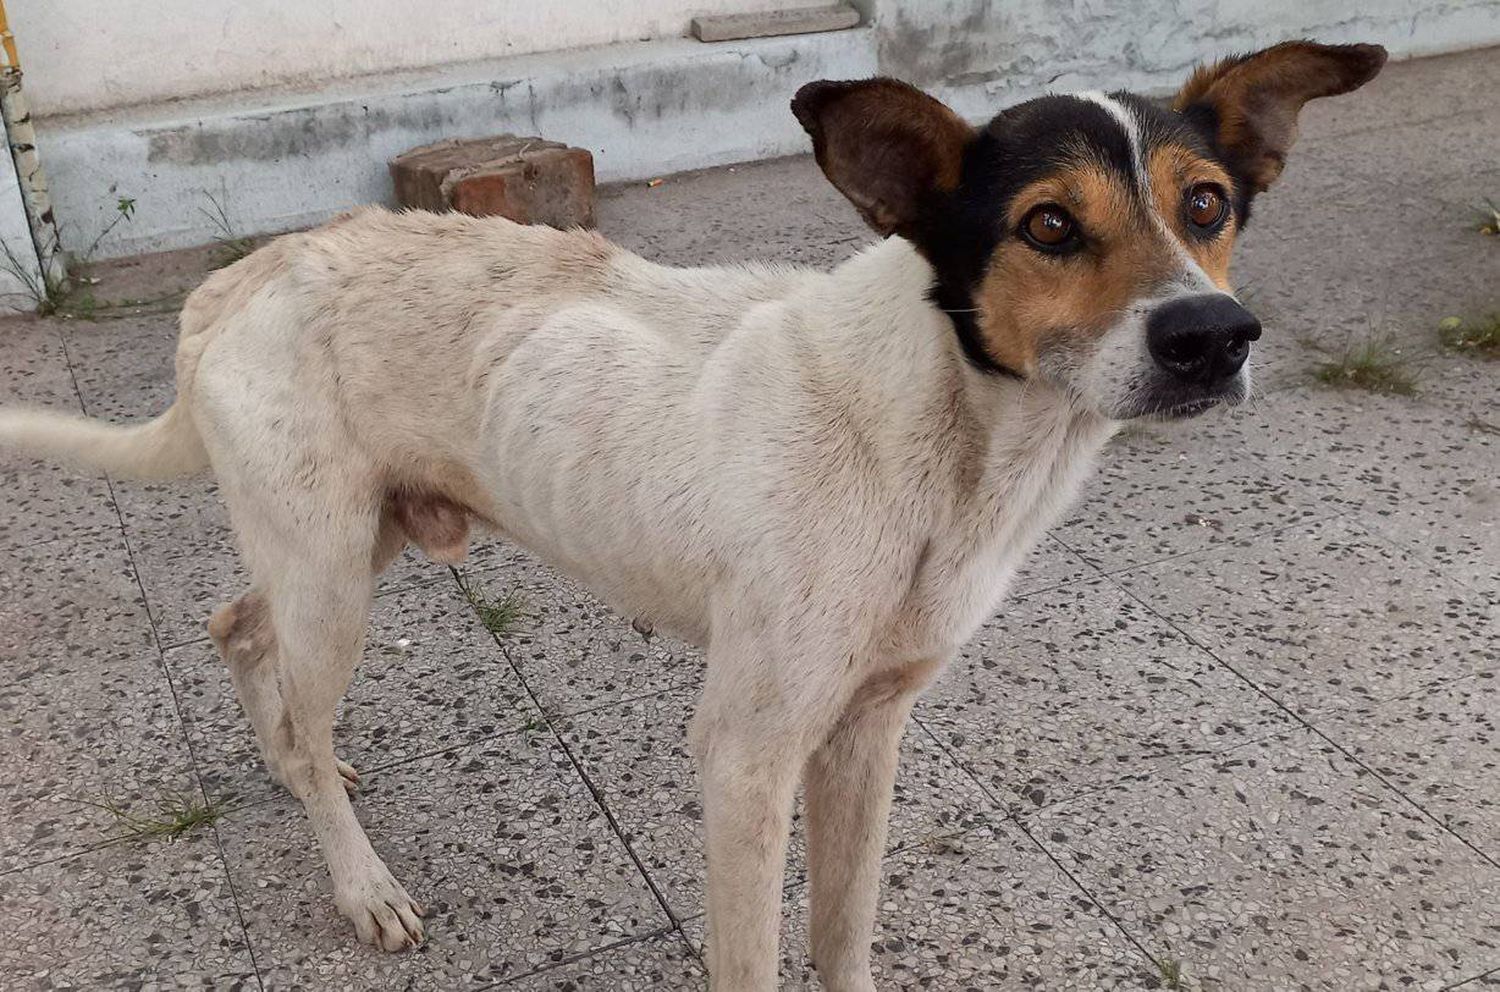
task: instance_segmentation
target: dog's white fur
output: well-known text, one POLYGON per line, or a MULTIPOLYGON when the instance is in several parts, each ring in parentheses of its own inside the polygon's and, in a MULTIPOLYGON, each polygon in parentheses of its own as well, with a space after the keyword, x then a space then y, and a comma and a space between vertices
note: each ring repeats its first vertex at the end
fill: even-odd
POLYGON ((993 609, 1030 548, 1063 507, 1116 425, 1053 387, 978 373, 963 358, 947 317, 927 301, 932 269, 905 240, 889 239, 827 273, 771 266, 681 270, 654 265, 587 233, 518 226, 503 220, 366 211, 310 233, 287 236, 207 280, 183 309, 176 404, 148 426, 109 427, 34 411, 0 414, 0 440, 135 476, 160 477, 212 466, 254 578, 254 593, 215 617, 215 631, 272 772, 304 801, 332 873, 336 902, 365 938, 392 949, 420 938, 419 909, 383 865, 354 818, 332 742, 333 713, 360 656, 373 576, 409 537, 392 519, 391 493, 441 497, 580 580, 618 609, 707 648, 709 673, 691 739, 702 770, 709 864, 710 966, 716 989, 763 989, 774 985, 782 867, 794 789, 806 780, 815 962, 829 990, 870 990, 869 942, 899 737, 916 694, 993 609))

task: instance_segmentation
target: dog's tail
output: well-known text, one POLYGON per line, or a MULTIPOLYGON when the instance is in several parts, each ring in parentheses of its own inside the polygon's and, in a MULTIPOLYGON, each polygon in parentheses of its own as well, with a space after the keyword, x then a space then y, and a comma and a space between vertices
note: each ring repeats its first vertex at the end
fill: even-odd
POLYGON ((209 465, 207 451, 189 412, 179 400, 155 420, 131 425, 117 425, 89 418, 38 409, 0 409, 0 448, 121 477, 149 481, 169 479, 200 471, 209 465))

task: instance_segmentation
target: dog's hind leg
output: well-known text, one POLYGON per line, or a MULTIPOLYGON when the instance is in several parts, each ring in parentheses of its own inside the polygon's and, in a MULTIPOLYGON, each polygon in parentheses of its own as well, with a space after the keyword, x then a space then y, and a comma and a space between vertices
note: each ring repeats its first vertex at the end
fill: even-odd
POLYGON ((936 670, 935 664, 922 664, 883 672, 867 680, 855 693, 833 731, 808 762, 805 777, 811 897, 811 957, 826 992, 874 992, 870 966, 871 939, 877 910, 879 880, 901 739, 914 700, 936 670))
MULTIPOLYGON (((337 908, 353 922, 361 940, 392 951, 417 944, 422 938, 421 910, 378 857, 355 816, 332 741, 336 709, 361 656, 373 593, 377 553, 388 556, 395 540, 383 529, 378 480, 366 466, 331 457, 326 451, 277 451, 240 444, 241 460, 220 473, 221 486, 255 586, 267 605, 276 648, 275 670, 280 692, 280 716, 270 732, 270 746, 285 785, 303 804, 329 868, 337 908)), ((301 437, 319 437, 306 430, 301 437)))
MULTIPOLYGON (((227 668, 238 699, 252 726, 264 761, 273 779, 283 785, 287 785, 276 731, 283 717, 283 702, 277 676, 279 653, 269 607, 263 595, 252 589, 233 601, 218 608, 208 622, 208 631, 227 668)), ((339 759, 337 765, 347 790, 353 793, 360 778, 353 766, 339 759)))
MULTIPOLYGON (((265 586, 282 653, 280 668, 284 713, 275 733, 287 787, 303 802, 330 871, 336 905, 354 924, 360 939, 391 951, 414 945, 422 940, 421 910, 378 857, 355 816, 333 748, 333 727, 337 706, 361 656, 374 585, 370 567, 378 526, 376 507, 351 511, 349 502, 322 500, 315 513, 298 514, 299 523, 316 523, 316 534, 295 526, 281 530, 283 538, 301 534, 280 568, 271 569, 265 586)), ((267 572, 257 566, 257 577, 267 572)))

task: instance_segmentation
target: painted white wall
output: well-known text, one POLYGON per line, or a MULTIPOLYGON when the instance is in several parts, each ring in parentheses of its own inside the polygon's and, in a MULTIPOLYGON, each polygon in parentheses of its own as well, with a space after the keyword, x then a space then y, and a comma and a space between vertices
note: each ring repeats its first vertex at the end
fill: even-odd
POLYGON ((7 9, 16 39, 34 114, 45 116, 283 85, 301 86, 358 75, 620 42, 684 36, 693 15, 821 5, 829 0, 8 0, 7 9))
POLYGON ((816 79, 896 74, 928 89, 974 120, 1041 92, 1123 87, 1162 92, 1179 82, 1193 63, 1295 37, 1383 43, 1395 58, 1500 44, 1500 0, 856 0, 866 21, 850 31, 710 44, 679 38, 693 11, 751 9, 820 0, 649 0, 6 0, 16 28, 41 150, 66 248, 91 244, 113 218, 118 195, 136 197, 138 213, 99 242, 99 258, 201 244, 219 234, 204 212, 211 195, 223 201, 238 234, 268 233, 312 224, 354 205, 390 199, 387 160, 404 149, 439 139, 517 131, 590 148, 601 182, 807 151, 808 140, 786 108, 798 85, 816 79), (149 103, 139 101, 220 89, 233 92, 149 103), (656 32, 670 37, 575 47, 656 32), (549 45, 569 50, 485 57, 549 45), (259 81, 281 84, 271 89, 236 89, 259 81))
MULTIPOLYGON (((43 285, 42 274, 33 244, 14 163, 7 147, 0 147, 0 241, 5 248, 0 255, 0 313, 25 312, 35 308, 37 291, 43 285)), ((4 126, 0 123, 0 142, 5 138, 4 126)))

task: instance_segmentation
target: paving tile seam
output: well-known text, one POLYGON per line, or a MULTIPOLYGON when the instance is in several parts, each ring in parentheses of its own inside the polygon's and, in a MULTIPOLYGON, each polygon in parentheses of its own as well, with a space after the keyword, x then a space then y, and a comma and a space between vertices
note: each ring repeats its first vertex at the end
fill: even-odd
MULTIPOLYGON (((963 759, 949 750, 948 755, 966 776, 980 785, 1005 819, 1023 821, 1081 802, 1106 792, 1119 785, 1143 778, 1141 772, 1133 772, 1117 775, 1100 784, 1086 787, 1062 797, 1016 813, 1015 805, 993 791, 963 759)), ((1301 727, 1269 731, 1253 736, 1224 748, 1213 750, 1178 750, 1170 753, 1151 755, 1141 760, 1151 763, 1152 772, 1159 772, 1163 767, 1176 771, 1203 759, 1220 760, 1250 747, 1275 741, 1303 732, 1301 727)), ((936 737, 938 732, 921 719, 913 718, 914 722, 929 736, 936 737)))
POLYGON ((1001 816, 1003 822, 1008 822, 1021 832, 1034 847, 1057 868, 1080 893, 1112 924, 1131 946, 1147 961, 1160 966, 1158 958, 1149 952, 1143 943, 1135 937, 1120 919, 1106 907, 1103 903, 1036 835, 1029 826, 1010 813, 1003 799, 993 793, 987 784, 968 771, 959 758, 926 726, 914 720, 918 727, 981 792, 1001 816))
POLYGON ((1479 974, 1452 984, 1443 987, 1442 992, 1446 992, 1475 984, 1485 979, 1493 977, 1500 978, 1500 968, 1494 968, 1479 974))
POLYGON ((1325 742, 1418 812, 1421 816, 1458 841, 1492 867, 1500 871, 1500 862, 1468 839, 1359 757, 1264 688, 1186 630, 1161 613, 1150 603, 1126 587, 1111 580, 1115 586, 1161 621, 1209 655, 1216 663, 1281 710, 1290 718, 1325 742))
MULTIPOLYGON (((654 878, 626 834, 614 812, 609 806, 602 791, 591 779, 581 761, 570 746, 554 720, 547 716, 536 692, 529 683, 503 640, 489 632, 493 641, 499 649, 533 705, 540 712, 557 745, 604 816, 609 826, 674 929, 686 937, 682 930, 682 924, 654 878)), ((454 582, 458 584, 460 572, 450 565, 449 570, 454 582)))
POLYGON ((681 941, 685 948, 694 954, 691 943, 676 927, 668 926, 654 932, 625 938, 610 944, 571 956, 541 967, 509 977, 498 982, 472 988, 469 992, 488 992, 514 986, 525 980, 544 975, 568 966, 597 958, 621 949, 671 936, 681 941))
MULTIPOLYGON (((165 656, 157 623, 150 610, 150 599, 141 580, 141 575, 112 480, 106 473, 104 479, 110 503, 117 519, 135 584, 141 595, 146 621, 150 628, 158 659, 171 698, 179 732, 187 752, 190 768, 205 803, 212 802, 183 713, 178 686, 165 656)), ((264 992, 264 982, 222 837, 216 823, 211 823, 210 828, 240 932, 258 987, 264 992)), ((88 416, 88 407, 79 383, 66 336, 59 328, 59 339, 70 378, 82 411, 88 416)))
MULTIPOLYGON (((1086 559, 1086 563, 1098 573, 1092 577, 1063 583, 1010 598, 1019 599, 1031 597, 1039 593, 1086 584, 1098 583, 1102 580, 1111 580, 1185 558, 1196 557, 1208 559, 1215 555, 1224 555, 1233 552, 1237 546, 1234 542, 1225 541, 1156 558, 1143 562, 1107 569, 1086 559)), ((1265 537, 1273 537, 1300 527, 1325 524, 1348 516, 1358 508, 1350 506, 1341 506, 1325 513, 1301 518, 1268 528, 1254 535, 1255 540, 1265 537)), ((1060 536, 1054 538, 1075 555, 1085 555, 1082 550, 1065 542, 1060 536)))
POLYGON ((1349 516, 1350 522, 1371 540, 1385 545, 1398 553, 1415 559, 1430 571, 1464 590, 1475 594, 1493 602, 1496 595, 1459 575, 1453 575, 1443 568, 1441 563, 1433 560, 1416 547, 1404 544, 1389 536, 1381 530, 1372 526, 1370 521, 1364 515, 1366 507, 1352 507, 1349 516))

